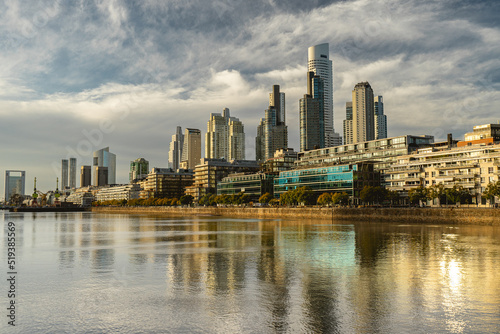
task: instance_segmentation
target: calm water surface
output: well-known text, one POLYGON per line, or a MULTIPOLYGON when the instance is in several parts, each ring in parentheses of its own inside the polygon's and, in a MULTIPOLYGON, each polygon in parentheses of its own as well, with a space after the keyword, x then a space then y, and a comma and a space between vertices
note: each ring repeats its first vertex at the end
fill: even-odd
POLYGON ((111 215, 87 213, 0 213, 3 222, 2 237, 0 300, 3 311, 0 333, 364 333, 500 333, 500 228, 488 226, 447 226, 392 224, 359 224, 343 222, 236 219, 216 217, 172 218, 132 215, 111 215), (7 325, 7 293, 6 224, 9 220, 16 223, 17 235, 16 328, 7 325))

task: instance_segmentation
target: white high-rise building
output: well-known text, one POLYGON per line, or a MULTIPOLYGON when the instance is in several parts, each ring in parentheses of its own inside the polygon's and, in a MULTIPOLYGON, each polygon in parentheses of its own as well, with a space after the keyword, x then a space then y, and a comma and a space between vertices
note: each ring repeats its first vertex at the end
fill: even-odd
MULTIPOLYGON (((95 170, 97 170, 96 166, 97 167, 107 167, 107 180, 106 184, 116 184, 116 155, 109 152, 109 147, 93 152, 93 165, 95 170)), ((94 176, 94 185, 99 185, 96 177, 97 173, 94 176)), ((101 168, 100 170, 104 173, 105 169, 101 168)))
POLYGON ((332 62, 329 58, 329 43, 324 43, 319 45, 308 47, 308 72, 312 71, 316 75, 320 76, 323 81, 324 87, 324 125, 325 147, 329 147, 342 145, 342 140, 340 135, 334 131, 333 91, 333 67, 332 62))
POLYGON ((184 136, 182 133, 182 128, 177 125, 176 132, 172 137, 170 144, 168 156, 168 166, 174 170, 180 169, 180 164, 182 160, 182 154, 184 143, 184 136))
POLYGON ((383 98, 382 96, 375 96, 374 101, 374 107, 375 139, 380 139, 387 138, 387 117, 384 113, 384 109, 383 98))
POLYGON ((228 108, 224 108, 222 114, 216 113, 211 113, 210 118, 207 124, 207 131, 205 141, 205 157, 209 159, 217 159, 224 158, 227 160, 245 160, 245 140, 244 127, 242 123, 238 118, 230 117, 230 112, 228 108))

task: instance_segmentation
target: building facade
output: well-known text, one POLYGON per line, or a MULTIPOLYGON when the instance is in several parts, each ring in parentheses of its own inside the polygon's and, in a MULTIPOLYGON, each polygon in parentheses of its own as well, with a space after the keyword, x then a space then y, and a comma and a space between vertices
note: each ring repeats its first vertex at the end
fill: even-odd
POLYGON ((140 194, 141 198, 179 198, 185 194, 185 189, 193 184, 194 180, 194 174, 191 170, 179 169, 176 171, 170 168, 156 168, 155 166, 147 176, 146 180, 142 182, 143 189, 140 194))
POLYGON ((184 144, 184 136, 181 127, 177 125, 176 129, 176 133, 172 137, 169 147, 168 160, 168 167, 176 170, 180 168, 180 164, 182 159, 182 152, 184 144))
POLYGON ((248 195, 250 201, 257 202, 262 194, 268 193, 273 194, 273 181, 274 177, 271 175, 263 173, 234 173, 223 178, 217 185, 217 195, 235 195, 241 193, 248 195))
POLYGON ((17 194, 23 196, 25 195, 25 181, 26 173, 25 171, 11 170, 5 170, 5 202, 8 202, 12 195, 17 194))
POLYGON ((300 134, 300 150, 305 151, 325 147, 325 137, 324 133, 325 129, 324 124, 324 86, 323 79, 312 72, 308 72, 307 79, 307 93, 299 102, 300 134))
POLYGON ((354 140, 353 139, 353 117, 352 102, 346 102, 346 120, 344 120, 343 125, 344 144, 352 144, 354 140))
POLYGON ((184 144, 182 152, 182 157, 181 168, 194 170, 195 166, 199 164, 201 159, 201 131, 198 129, 186 128, 184 136, 184 144))
POLYGON ((85 166, 81 166, 80 173, 80 187, 87 187, 91 185, 92 185, 91 178, 92 172, 92 168, 91 166, 87 166, 83 165, 85 166))
POLYGON ((62 159, 61 170, 61 189, 64 190, 68 188, 68 184, 69 176, 68 172, 69 170, 69 163, 67 159, 62 159))
MULTIPOLYGON (((109 147, 93 152, 93 161, 94 171, 98 170, 94 167, 107 167, 107 171, 106 184, 116 184, 116 155, 110 152, 109 151, 109 147)), ((94 177, 94 185, 98 185, 98 183, 94 177)))
POLYGON ((139 198, 140 186, 137 184, 128 184, 126 185, 119 185, 109 186, 103 187, 98 190, 95 195, 95 200, 99 202, 109 201, 114 200, 126 200, 137 199, 139 198))
POLYGON ((130 162, 129 181, 131 183, 136 182, 145 178, 146 178, 149 172, 149 163, 146 159, 142 158, 139 158, 135 160, 130 162))
POLYGON ((342 144, 341 137, 334 130, 333 90, 333 67, 332 62, 329 58, 329 44, 327 43, 316 45, 308 48, 308 72, 312 72, 323 79, 324 91, 324 142, 326 147, 337 146, 342 144))
POLYGON ((94 186, 102 187, 103 186, 109 185, 109 179, 108 181, 109 172, 108 167, 100 166, 94 166, 94 186))
POLYGON ((77 162, 76 158, 70 158, 69 161, 69 186, 71 189, 75 189, 76 187, 76 170, 77 162))
POLYGON ((380 139, 387 138, 387 117, 384 113, 384 105, 382 96, 375 96, 374 101, 374 113, 375 135, 375 139, 380 139))
POLYGON ((355 85, 352 95, 353 129, 353 143, 356 143, 370 141, 375 139, 374 107, 374 97, 372 88, 368 82, 362 82, 355 85))
POLYGON ((244 127, 242 123, 238 118, 230 117, 230 112, 228 108, 224 108, 221 114, 213 113, 210 115, 210 119, 207 124, 207 132, 205 136, 205 157, 209 159, 219 159, 223 158, 231 160, 232 159, 244 159, 245 155, 245 140, 244 127))

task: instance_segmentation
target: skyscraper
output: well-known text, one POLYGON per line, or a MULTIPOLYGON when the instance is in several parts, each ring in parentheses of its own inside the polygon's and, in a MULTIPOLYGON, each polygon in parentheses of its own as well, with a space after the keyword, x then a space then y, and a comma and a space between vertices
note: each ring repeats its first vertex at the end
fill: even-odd
POLYGON ((138 180, 140 180, 146 178, 149 172, 149 162, 143 158, 139 158, 130 162, 129 181, 131 183, 138 180))
POLYGON ((222 114, 216 113, 211 113, 210 118, 207 124, 207 131, 205 141, 205 157, 211 159, 217 159, 224 158, 227 160, 245 160, 245 140, 244 127, 242 123, 238 118, 230 117, 230 112, 228 108, 224 108, 222 114))
POLYGON ((77 162, 76 158, 70 158, 69 161, 69 187, 72 188, 76 188, 76 166, 77 162))
POLYGON ((108 167, 102 166, 94 166, 94 185, 97 186, 104 186, 110 184, 108 179, 109 175, 109 171, 108 167))
POLYGON ((280 91, 280 85, 274 85, 272 93, 270 93, 269 106, 265 111, 265 115, 258 127, 257 132, 258 132, 256 140, 256 160, 265 160, 274 156, 275 151, 279 149, 286 149, 288 146, 288 136, 287 127, 285 124, 285 94, 280 91))
POLYGON ((201 157, 201 131, 198 129, 186 128, 184 136, 184 144, 182 152, 182 159, 183 168, 190 169, 194 170, 194 167, 200 163, 201 157))
MULTIPOLYGON (((93 167, 107 167, 107 172, 106 184, 116 184, 116 155, 109 152, 109 147, 93 152, 93 167)), ((96 177, 97 175, 95 172, 94 177, 94 185, 98 185, 96 177)), ((100 169, 101 173, 104 173, 105 169, 100 169)), ((101 183, 104 178, 101 177, 100 179, 101 183)))
POLYGON ((329 58, 329 43, 325 43, 314 46, 308 47, 308 71, 317 75, 323 79, 324 91, 324 126, 325 146, 328 147, 341 145, 342 141, 340 135, 334 131, 333 91, 333 67, 332 62, 329 58))
POLYGON ((384 113, 384 109, 383 98, 382 96, 376 96, 374 100, 374 113, 375 135, 375 139, 380 139, 387 138, 387 117, 384 113))
POLYGON ((80 175, 80 187, 86 187, 91 185, 91 175, 92 171, 91 166, 81 166, 80 175))
POLYGON ((374 97, 372 88, 368 82, 363 82, 356 84, 352 93, 353 135, 353 143, 368 141, 376 139, 375 138, 374 109, 374 97))
POLYGON ((68 187, 68 160, 66 159, 62 159, 61 179, 61 189, 64 190, 68 187))
POLYGON ((168 155, 168 166, 174 170, 179 169, 181 161, 184 142, 184 136, 182 133, 182 128, 177 125, 176 132, 173 136, 172 134, 172 139, 170 143, 170 147, 168 155))
POLYGON ((317 148, 321 148, 325 147, 324 125, 324 87, 322 78, 316 75, 312 72, 308 72, 307 81, 307 94, 299 101, 300 123, 300 150, 305 151, 317 148))
POLYGON ((11 196, 15 194, 20 194, 18 195, 24 196, 25 192, 25 171, 9 170, 5 170, 5 202, 8 202, 11 196))
POLYGON ((346 102, 346 121, 345 119, 343 124, 344 136, 344 144, 349 144, 353 143, 353 119, 352 102, 346 102))

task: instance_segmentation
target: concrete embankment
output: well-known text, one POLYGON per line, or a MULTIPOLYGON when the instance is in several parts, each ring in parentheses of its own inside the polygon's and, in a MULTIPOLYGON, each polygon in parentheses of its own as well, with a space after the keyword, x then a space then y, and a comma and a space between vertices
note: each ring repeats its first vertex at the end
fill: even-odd
POLYGON ((183 208, 179 207, 95 207, 91 211, 102 213, 133 214, 148 214, 174 216, 219 216, 243 218, 257 218, 270 219, 275 218, 298 219, 322 219, 337 220, 410 223, 457 224, 500 225, 500 209, 486 208, 321 208, 317 207, 305 208, 230 208, 208 207, 183 208))

